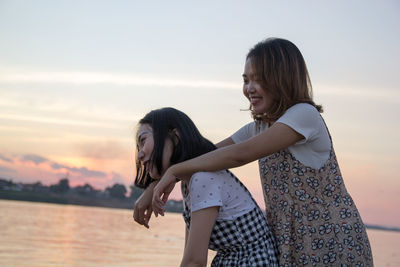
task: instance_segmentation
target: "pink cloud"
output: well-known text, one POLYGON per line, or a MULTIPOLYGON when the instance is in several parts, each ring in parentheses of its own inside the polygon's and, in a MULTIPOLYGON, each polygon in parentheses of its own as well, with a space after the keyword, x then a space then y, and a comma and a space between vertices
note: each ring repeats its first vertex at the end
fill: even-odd
POLYGON ((12 158, 1 155, 4 158, 8 159, 4 165, 0 165, 0 177, 13 180, 16 182, 24 182, 29 183, 39 181, 47 185, 57 183, 62 178, 68 177, 72 186, 88 183, 97 188, 102 189, 116 182, 128 185, 126 183, 124 176, 116 172, 109 173, 101 170, 89 168, 85 166, 73 166, 54 161, 42 156, 34 154, 28 154, 12 158))

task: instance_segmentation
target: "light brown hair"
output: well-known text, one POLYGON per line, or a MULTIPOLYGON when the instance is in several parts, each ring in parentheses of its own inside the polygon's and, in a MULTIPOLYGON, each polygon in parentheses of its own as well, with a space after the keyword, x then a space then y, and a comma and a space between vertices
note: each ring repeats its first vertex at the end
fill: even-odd
POLYGON ((322 114, 322 106, 314 103, 312 96, 312 87, 307 68, 303 56, 297 47, 291 42, 287 40, 278 38, 269 38, 256 44, 247 54, 246 59, 250 59, 256 73, 261 79, 261 86, 271 94, 273 98, 273 103, 269 110, 263 115, 257 114, 253 114, 253 118, 258 120, 261 118, 269 122, 275 121, 284 114, 285 111, 292 106, 299 103, 308 103, 312 105, 322 114))

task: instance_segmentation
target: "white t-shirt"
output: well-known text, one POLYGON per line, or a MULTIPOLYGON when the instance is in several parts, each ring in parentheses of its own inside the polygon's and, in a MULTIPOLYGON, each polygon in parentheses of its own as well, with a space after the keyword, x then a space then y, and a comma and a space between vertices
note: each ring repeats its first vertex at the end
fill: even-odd
MULTIPOLYGON (((309 104, 301 103, 293 106, 286 111, 275 123, 283 123, 290 127, 297 132, 304 136, 304 138, 288 148, 289 152, 304 165, 317 169, 321 168, 328 159, 329 159, 331 147, 331 141, 327 130, 324 121, 315 107, 309 104)), ((252 122, 244 126, 231 136, 234 143, 240 143, 268 129, 269 127, 268 123, 262 122, 252 122)))
POLYGON ((187 204, 190 208, 192 212, 210 207, 218 206, 220 207, 218 217, 217 215, 217 220, 233 220, 242 215, 247 213, 255 208, 256 206, 249 192, 234 178, 225 170, 221 171, 215 172, 196 172, 191 178, 189 185, 189 192, 187 196, 183 196, 187 204))

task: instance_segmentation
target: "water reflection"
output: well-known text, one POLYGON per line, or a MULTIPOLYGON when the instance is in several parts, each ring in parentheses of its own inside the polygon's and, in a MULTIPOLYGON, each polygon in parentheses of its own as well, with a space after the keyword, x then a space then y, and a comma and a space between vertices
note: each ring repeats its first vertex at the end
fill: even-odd
MULTIPOLYGON (((0 266, 28 266, 32 267, 53 266, 153 266, 178 266, 182 257, 184 241, 184 223, 180 214, 167 213, 164 218, 152 218, 149 230, 133 222, 131 210, 125 210, 65 205, 0 200, 0 266)), ((400 233, 369 230, 368 232, 374 257, 375 266, 400 266, 400 233)), ((209 258, 209 264, 216 253, 210 251, 209 258)))
POLYGON ((0 232, 2 237, 0 245, 0 264, 7 266, 177 266, 181 260, 184 238, 184 222, 178 214, 167 214, 166 218, 152 220, 150 230, 141 227, 133 222, 131 210, 124 210, 37 203, 6 201, 0 201, 0 211, 2 215, 0 222, 0 232))

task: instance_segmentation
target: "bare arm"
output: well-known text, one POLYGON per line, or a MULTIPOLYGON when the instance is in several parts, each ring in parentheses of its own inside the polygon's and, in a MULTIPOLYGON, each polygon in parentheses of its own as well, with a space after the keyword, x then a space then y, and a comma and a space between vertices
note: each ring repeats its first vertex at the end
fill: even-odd
POLYGON ((230 145, 202 155, 198 157, 175 165, 170 168, 173 174, 180 176, 187 176, 199 171, 215 171, 237 167, 241 166, 286 148, 304 138, 304 137, 285 124, 280 123, 276 123, 267 130, 258 135, 253 137, 246 141, 241 143, 230 145))
POLYGON ((186 245, 183 258, 180 266, 183 267, 201 267, 206 266, 207 262, 208 246, 213 226, 214 226, 218 213, 220 207, 210 207, 196 211, 191 214, 191 223, 189 231, 186 245))
MULTIPOLYGON (((163 214, 163 203, 165 203, 165 198, 162 198, 164 189, 177 178, 184 177, 190 177, 194 172, 205 171, 212 172, 241 166, 271 154, 277 152, 294 144, 298 141, 304 138, 304 137, 285 124, 279 123, 275 123, 267 130, 255 136, 244 142, 223 147, 195 158, 172 166, 167 170, 154 190, 153 199, 153 207, 155 214, 163 214)), ((226 141, 226 139, 220 143, 226 141)))
POLYGON ((188 233, 189 235, 187 227, 185 225, 185 242, 184 247, 186 248, 188 236, 188 233))
MULTIPOLYGON (((219 148, 227 146, 234 144, 233 140, 229 137, 225 139, 216 144, 215 144, 217 148, 219 148)), ((164 203, 165 204, 168 199, 169 195, 172 190, 168 192, 166 191, 168 190, 164 190, 163 200, 162 200, 164 203)), ((156 216, 158 216, 158 213, 155 213, 156 216)), ((187 179, 181 179, 187 181, 188 183, 187 179)), ((161 213, 162 215, 164 214, 162 213, 161 213)), ((135 220, 137 221, 136 218, 135 220)), ((187 176, 186 178, 188 178, 187 176)))

